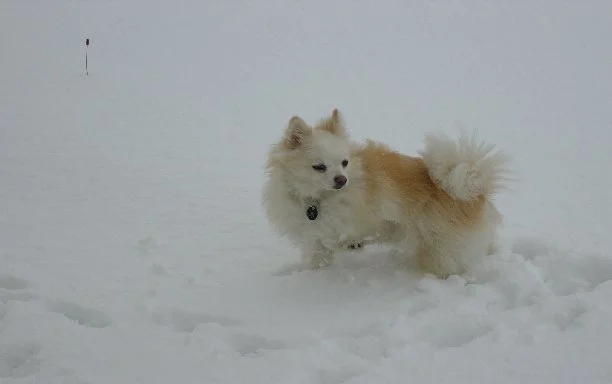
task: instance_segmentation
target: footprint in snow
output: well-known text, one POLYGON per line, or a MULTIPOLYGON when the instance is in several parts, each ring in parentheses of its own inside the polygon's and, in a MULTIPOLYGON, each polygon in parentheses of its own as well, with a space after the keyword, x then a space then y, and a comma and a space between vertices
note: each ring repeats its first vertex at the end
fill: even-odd
POLYGON ((24 289, 30 288, 30 284, 25 280, 11 275, 0 274, 0 302, 5 303, 11 301, 27 301, 31 300, 34 296, 29 292, 24 289))
POLYGON ((70 320, 75 322, 83 326, 95 328, 103 328, 108 327, 111 323, 111 319, 103 312, 99 310, 85 307, 75 303, 64 301, 56 301, 48 304, 48 309, 53 312, 61 314, 70 320))
POLYGON ((550 248, 543 240, 535 238, 526 238, 518 238, 513 244, 511 248, 512 252, 523 256, 527 260, 533 260, 539 256, 547 255, 551 252, 550 248))
POLYGON ((554 249, 541 240, 533 238, 523 238, 515 241, 512 247, 512 252, 521 255, 540 269, 545 282, 556 295, 564 296, 580 292, 591 292, 602 283, 612 280, 612 259, 603 255, 574 255, 566 251, 554 249))
POLYGON ((152 319, 156 324, 170 326, 174 331, 184 333, 191 333, 201 324, 216 324, 228 327, 235 326, 239 324, 237 321, 227 317, 184 310, 174 310, 164 311, 158 310, 151 314, 152 319))
POLYGON ((612 280, 612 260, 608 257, 601 255, 588 255, 577 257, 562 254, 558 257, 551 257, 546 260, 541 260, 537 264, 543 272, 544 279, 546 283, 555 294, 559 296, 564 296, 582 292, 593 292, 597 287, 606 282, 612 280))
POLYGON ((586 313, 588 309, 585 303, 580 302, 576 303, 573 303, 553 313, 551 317, 551 321, 557 326, 560 331, 564 331, 571 327, 575 325, 579 318, 586 313))
POLYGON ((20 290, 28 288, 30 285, 26 280, 10 275, 0 274, 0 288, 8 290, 20 290))
POLYGON ((442 348, 454 348, 463 346, 476 340, 492 331, 493 327, 485 322, 478 321, 474 319, 474 321, 469 321, 451 322, 444 324, 433 325, 425 328, 421 331, 422 335, 429 335, 424 340, 437 347, 442 348))
POLYGON ((23 378, 33 375, 37 372, 40 364, 40 360, 38 356, 41 349, 40 345, 33 343, 14 343, 12 344, 0 344, 0 378, 14 379, 23 378))
POLYGON ((155 239, 150 236, 148 236, 139 240, 138 241, 136 247, 138 254, 142 257, 146 257, 150 256, 153 252, 157 250, 157 243, 155 239))
POLYGON ((366 365, 360 361, 350 361, 350 364, 346 364, 340 367, 327 368, 321 369, 317 372, 316 376, 318 380, 316 381, 322 384, 331 384, 347 382, 361 374, 367 371, 366 365))
POLYGON ((243 355, 253 355, 265 350, 278 350, 286 348, 286 346, 283 342, 276 340, 272 340, 262 336, 250 334, 236 334, 231 337, 231 344, 237 352, 243 355))

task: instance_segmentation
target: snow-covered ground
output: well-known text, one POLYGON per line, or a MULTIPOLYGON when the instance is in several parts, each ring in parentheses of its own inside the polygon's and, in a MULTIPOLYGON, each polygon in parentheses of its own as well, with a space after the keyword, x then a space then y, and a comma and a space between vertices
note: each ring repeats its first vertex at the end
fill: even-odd
POLYGON ((608 1, 469 2, 263 1, 190 2, 134 1, 0 1, 0 383, 34 383, 322 383, 612 383, 612 77, 612 3, 608 1), (502 249, 468 274, 442 281, 407 268, 389 250, 370 248, 361 253, 342 255, 336 265, 320 271, 295 271, 298 254, 270 230, 259 204, 266 151, 294 113, 311 122, 340 107, 355 139, 377 138, 409 154, 420 150, 425 132, 441 129, 454 134, 461 127, 480 130, 481 136, 511 154, 518 180, 496 200, 507 224, 502 233, 502 249), (91 38, 88 77, 84 69, 84 38, 91 38))

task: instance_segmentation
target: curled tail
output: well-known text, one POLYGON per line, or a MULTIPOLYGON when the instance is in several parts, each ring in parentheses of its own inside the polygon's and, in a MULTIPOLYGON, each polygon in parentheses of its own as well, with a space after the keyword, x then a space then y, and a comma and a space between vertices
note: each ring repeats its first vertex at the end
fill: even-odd
POLYGON ((469 201, 481 196, 490 196, 503 187, 503 181, 508 179, 504 176, 508 173, 507 163, 510 158, 500 151, 494 151, 494 146, 477 140, 476 135, 463 132, 457 142, 444 134, 432 135, 427 135, 425 139, 425 149, 420 153, 429 171, 430 176, 436 184, 454 198, 458 200, 469 201))

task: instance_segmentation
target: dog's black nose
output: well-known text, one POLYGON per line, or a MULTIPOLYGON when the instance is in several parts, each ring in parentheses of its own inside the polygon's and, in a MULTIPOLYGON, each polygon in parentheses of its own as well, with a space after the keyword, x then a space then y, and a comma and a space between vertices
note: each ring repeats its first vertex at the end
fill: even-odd
POLYGON ((339 175, 334 178, 335 186, 336 189, 340 189, 341 188, 347 183, 347 179, 345 176, 339 175))

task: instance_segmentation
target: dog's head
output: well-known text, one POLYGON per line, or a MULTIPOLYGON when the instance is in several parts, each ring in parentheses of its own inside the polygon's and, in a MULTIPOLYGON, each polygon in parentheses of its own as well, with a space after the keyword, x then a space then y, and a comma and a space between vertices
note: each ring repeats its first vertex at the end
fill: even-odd
POLYGON ((291 118, 286 129, 282 140, 275 148, 270 163, 271 167, 282 170, 284 179, 289 183, 296 192, 303 196, 319 196, 325 191, 340 191, 349 184, 348 171, 351 162, 350 155, 350 142, 339 112, 336 108, 329 117, 321 121, 313 127, 308 126, 304 120, 297 116, 291 118))

